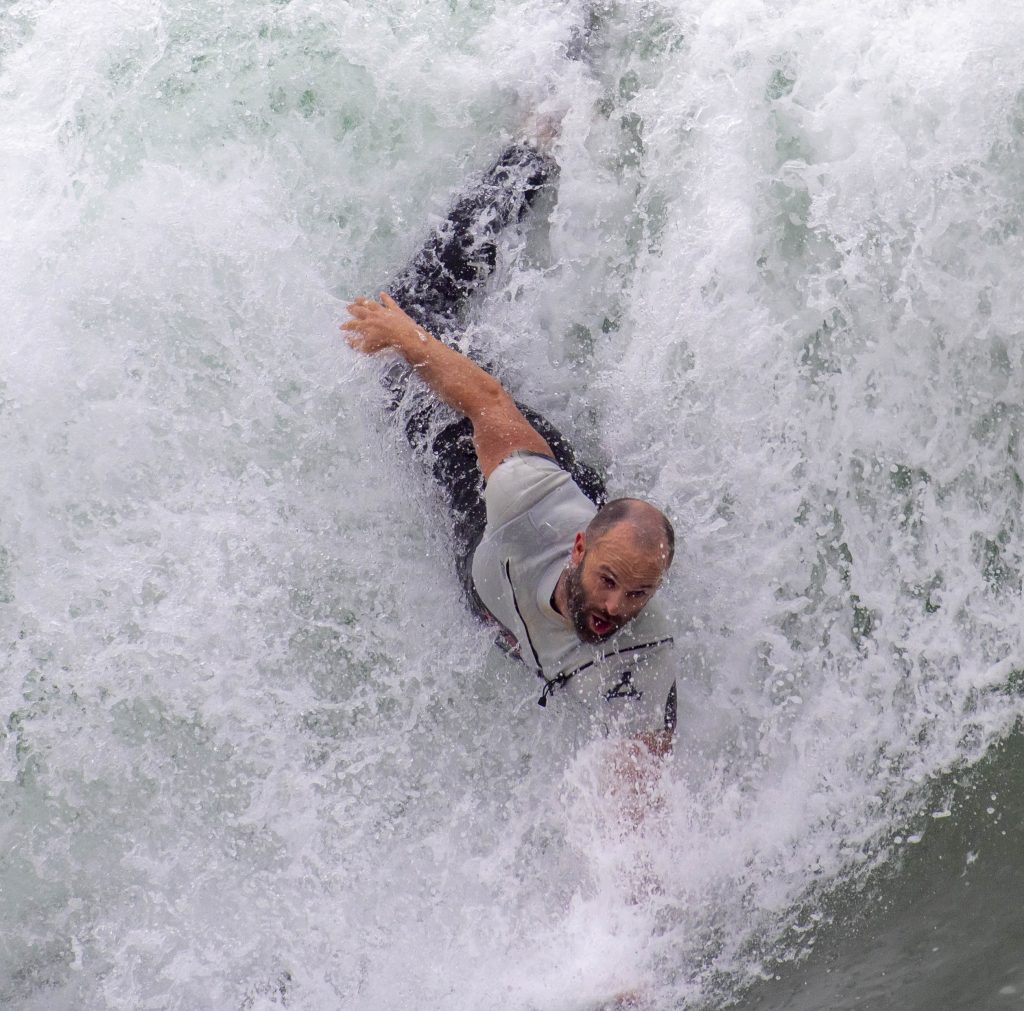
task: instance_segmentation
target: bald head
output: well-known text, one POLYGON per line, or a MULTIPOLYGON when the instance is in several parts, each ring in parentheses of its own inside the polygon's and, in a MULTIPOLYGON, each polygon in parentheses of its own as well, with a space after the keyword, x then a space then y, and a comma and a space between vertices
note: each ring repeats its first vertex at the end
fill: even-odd
POLYGON ((598 512, 585 530, 588 544, 595 545, 610 531, 617 528, 628 532, 641 550, 650 557, 661 562, 664 571, 668 568, 673 558, 675 541, 674 530, 670 521, 660 510, 644 500, 633 498, 619 498, 607 502, 598 512))

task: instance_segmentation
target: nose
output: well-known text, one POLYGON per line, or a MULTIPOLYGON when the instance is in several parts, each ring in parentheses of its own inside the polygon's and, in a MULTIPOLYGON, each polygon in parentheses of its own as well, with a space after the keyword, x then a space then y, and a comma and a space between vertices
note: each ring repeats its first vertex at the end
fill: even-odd
POLYGON ((611 616, 617 616, 621 611, 624 600, 623 593, 621 589, 617 587, 609 590, 605 597, 604 606, 605 612, 611 616))

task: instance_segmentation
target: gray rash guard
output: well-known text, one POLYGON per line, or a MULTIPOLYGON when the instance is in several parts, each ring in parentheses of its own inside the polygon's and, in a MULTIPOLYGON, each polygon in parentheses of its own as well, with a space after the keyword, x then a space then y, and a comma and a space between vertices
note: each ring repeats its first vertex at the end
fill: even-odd
POLYGON ((674 726, 675 684, 671 630, 663 615, 651 604, 613 636, 599 644, 584 643, 551 606, 551 596, 568 559, 575 533, 585 528, 597 510, 555 460, 533 453, 515 453, 493 470, 484 493, 488 521, 471 566, 476 590, 487 608, 518 640, 521 656, 546 682, 542 703, 550 696, 609 731, 631 734, 674 726))

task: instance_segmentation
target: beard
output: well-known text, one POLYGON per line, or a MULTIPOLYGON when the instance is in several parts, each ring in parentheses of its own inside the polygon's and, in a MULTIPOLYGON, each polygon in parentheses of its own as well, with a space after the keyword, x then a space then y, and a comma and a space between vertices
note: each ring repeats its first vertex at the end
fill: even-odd
POLYGON ((604 641, 617 632, 622 624, 596 608, 590 606, 582 581, 583 568, 586 558, 585 554, 577 566, 570 566, 566 579, 567 601, 570 621, 577 636, 585 642, 596 643, 604 641), (594 614, 609 624, 609 631, 599 635, 591 629, 588 620, 589 614, 594 614))

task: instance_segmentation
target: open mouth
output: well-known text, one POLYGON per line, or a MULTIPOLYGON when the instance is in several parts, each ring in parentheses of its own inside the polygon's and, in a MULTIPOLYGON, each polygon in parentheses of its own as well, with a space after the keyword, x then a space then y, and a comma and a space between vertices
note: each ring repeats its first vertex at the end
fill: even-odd
POLYGON ((612 631, 613 627, 612 623, 604 618, 592 613, 589 616, 589 622, 591 630, 598 636, 603 636, 612 631))

